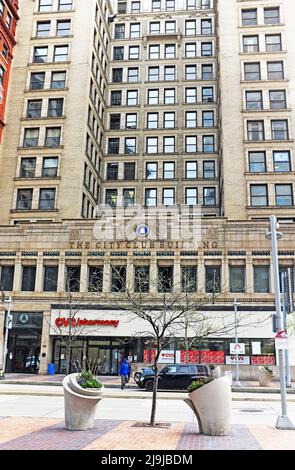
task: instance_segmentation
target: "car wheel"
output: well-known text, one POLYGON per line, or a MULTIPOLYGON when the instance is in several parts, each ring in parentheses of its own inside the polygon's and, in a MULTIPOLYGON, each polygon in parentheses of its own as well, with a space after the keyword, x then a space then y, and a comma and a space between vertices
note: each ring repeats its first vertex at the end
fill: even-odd
POLYGON ((152 390, 153 392, 154 381, 152 380, 148 380, 145 384, 145 388, 146 390, 151 392, 152 390))
POLYGON ((134 381, 137 382, 138 382, 141 376, 141 373, 140 372, 136 372, 134 375, 134 381))

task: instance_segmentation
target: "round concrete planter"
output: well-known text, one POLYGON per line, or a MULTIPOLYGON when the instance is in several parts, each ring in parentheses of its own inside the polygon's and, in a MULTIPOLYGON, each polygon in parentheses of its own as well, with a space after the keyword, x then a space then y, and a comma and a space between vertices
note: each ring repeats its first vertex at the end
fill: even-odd
POLYGON ((271 373, 266 370, 263 366, 260 366, 258 369, 258 374, 259 382, 260 386, 267 387, 269 387, 271 384, 272 379, 274 378, 275 374, 274 372, 271 373))
POLYGON ((192 409, 197 417, 200 433, 215 436, 223 436, 228 434, 230 429, 231 411, 232 407, 231 390, 230 384, 228 378, 224 376, 216 379, 194 391, 189 394, 189 399, 185 399, 185 401, 192 409))
POLYGON ((221 377, 221 369, 219 365, 217 366, 213 369, 212 370, 212 377, 215 379, 221 377))
POLYGON ((93 429, 96 410, 98 404, 102 398, 104 387, 97 389, 85 389, 80 386, 77 381, 78 373, 74 374, 71 374, 65 377, 63 381, 63 385, 65 402, 65 425, 68 430, 75 430, 79 431, 93 429))

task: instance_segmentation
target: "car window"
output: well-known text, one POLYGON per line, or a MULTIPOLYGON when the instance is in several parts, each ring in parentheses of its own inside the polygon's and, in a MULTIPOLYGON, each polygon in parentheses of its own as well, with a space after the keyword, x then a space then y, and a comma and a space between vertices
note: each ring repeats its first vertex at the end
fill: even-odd
POLYGON ((186 374, 190 373, 190 366, 185 366, 186 365, 182 366, 179 366, 179 373, 182 374, 186 374))
POLYGON ((165 368, 164 368, 162 372, 167 374, 176 373, 177 369, 177 367, 175 366, 169 366, 165 368))
POLYGON ((198 371, 197 366, 195 365, 191 365, 191 372, 192 374, 196 374, 198 371))
POLYGON ((207 372, 207 367, 202 365, 199 365, 198 368, 198 372, 204 374, 208 373, 207 372))

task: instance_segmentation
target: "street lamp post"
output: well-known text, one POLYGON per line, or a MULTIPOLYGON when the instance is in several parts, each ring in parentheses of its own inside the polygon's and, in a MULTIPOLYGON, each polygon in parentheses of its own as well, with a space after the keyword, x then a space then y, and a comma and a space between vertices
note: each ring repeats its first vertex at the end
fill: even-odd
MULTIPOLYGON (((279 270, 278 256, 277 241, 283 237, 282 233, 277 231, 278 226, 276 218, 273 214, 270 218, 271 231, 266 234, 266 238, 271 240, 272 244, 272 257, 274 281, 275 293, 276 315, 276 328, 277 332, 282 331, 284 325, 282 315, 280 293, 279 270)), ((287 414, 287 402, 284 357, 284 349, 278 349, 279 361, 280 381, 281 403, 281 415, 277 417, 276 427, 277 429, 288 430, 295 430, 295 426, 287 414)))
POLYGON ((240 388, 241 384, 239 380, 239 352, 237 346, 238 342, 237 327, 237 310, 239 303, 235 298, 233 305, 234 305, 235 319, 234 317, 235 325, 235 336, 236 354, 236 377, 235 386, 240 388))
POLYGON ((7 298, 3 297, 3 301, 8 304, 8 308, 6 317, 5 326, 5 333, 3 349, 2 358, 2 363, 3 377, 4 379, 6 362, 7 350, 8 338, 9 322, 10 318, 11 306, 12 301, 11 300, 11 296, 10 296, 7 298))

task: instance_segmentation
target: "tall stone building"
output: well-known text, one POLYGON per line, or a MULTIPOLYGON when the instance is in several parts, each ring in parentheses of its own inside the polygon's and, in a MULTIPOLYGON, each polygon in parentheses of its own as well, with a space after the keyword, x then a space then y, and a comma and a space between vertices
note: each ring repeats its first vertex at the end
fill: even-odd
MULTIPOLYGON (((149 339, 136 335, 142 325, 131 321, 118 307, 119 292, 127 285, 136 289, 139 274, 147 279, 146 299, 158 292, 152 280, 164 275, 168 290, 183 284, 185 279, 198 279, 194 289, 200 293, 219 293, 214 305, 205 306, 209 316, 233 322, 233 300, 240 299, 239 309, 249 321, 239 328, 239 338, 245 345, 245 354, 239 357, 245 377, 252 375, 251 367, 276 363, 272 317, 274 310, 274 287, 269 240, 265 239, 269 215, 275 213, 281 221, 284 238, 279 243, 280 271, 294 270, 294 203, 292 83, 294 73, 291 34, 292 1, 186 0, 111 1, 86 0, 23 0, 20 4, 20 16, 1 156, 0 192, 1 212, 0 248, 1 286, 13 299, 12 328, 9 332, 7 371, 46 372, 48 362, 54 361, 57 371, 64 372, 68 359, 72 363, 85 357, 101 360, 101 373, 116 373, 121 355, 129 355, 136 363, 149 362, 155 346, 149 339), (65 322, 70 316, 69 297, 78 301, 78 318, 90 322, 85 330, 80 331, 69 358, 61 337, 68 334, 65 328, 57 329, 61 316, 65 322), (173 237, 173 220, 181 211, 187 216, 188 228, 179 238, 173 237), (192 222, 198 222, 197 236, 191 239, 187 237, 192 222), (93 279, 98 280, 96 292, 92 289, 93 279), (119 269, 121 281, 115 276, 119 269)), ((209 337, 194 348, 193 360, 219 363, 228 368, 234 363, 230 345, 234 332, 227 332, 221 337, 209 337)), ((183 346, 179 337, 170 343, 169 354, 179 360, 183 346)), ((0 330, 4 331, 4 305, 0 317, 0 330)))

